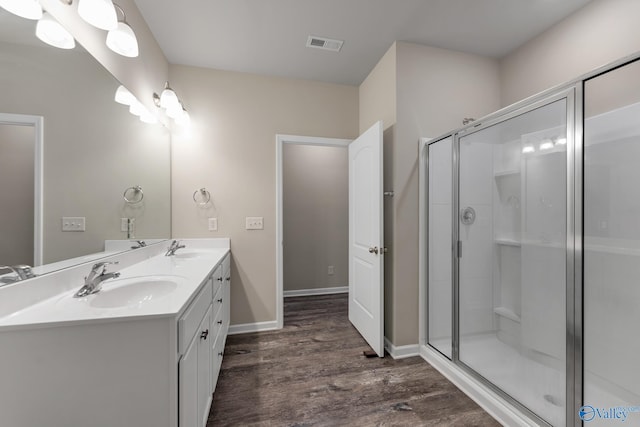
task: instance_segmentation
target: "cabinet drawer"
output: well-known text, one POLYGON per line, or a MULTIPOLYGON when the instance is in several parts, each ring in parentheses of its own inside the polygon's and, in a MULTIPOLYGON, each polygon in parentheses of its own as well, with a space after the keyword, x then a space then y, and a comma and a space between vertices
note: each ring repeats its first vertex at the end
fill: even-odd
POLYGON ((212 275, 213 287, 213 295, 216 295, 217 293, 224 281, 223 271, 223 267, 222 262, 214 271, 212 275))
POLYGON ((211 303, 212 297, 212 284, 211 279, 208 279, 206 284, 198 295, 193 301, 185 313, 180 319, 178 323, 179 354, 184 354, 190 343, 194 335, 198 332, 198 328, 211 303))

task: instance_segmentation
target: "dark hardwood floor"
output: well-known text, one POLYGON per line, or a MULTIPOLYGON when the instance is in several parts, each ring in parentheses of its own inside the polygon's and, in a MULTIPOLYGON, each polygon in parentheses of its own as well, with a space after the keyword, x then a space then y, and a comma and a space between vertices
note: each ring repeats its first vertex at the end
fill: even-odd
POLYGON ((388 355, 383 358, 367 358, 362 355, 369 347, 349 322, 347 313, 348 305, 346 294, 285 299, 285 326, 283 330, 228 336, 223 364, 207 426, 481 426, 499 426, 497 422, 433 368, 419 357, 395 360, 388 355))

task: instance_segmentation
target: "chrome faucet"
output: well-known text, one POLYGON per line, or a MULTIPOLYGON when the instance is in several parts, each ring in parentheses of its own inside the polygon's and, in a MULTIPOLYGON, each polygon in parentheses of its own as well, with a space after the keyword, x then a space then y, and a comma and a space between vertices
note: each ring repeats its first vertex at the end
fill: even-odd
POLYGON ((185 245, 180 245, 180 242, 176 240, 173 240, 170 246, 165 255, 166 256, 171 256, 175 255, 175 252, 180 249, 185 248, 185 245))
POLYGON ((102 282, 106 280, 119 277, 120 273, 118 272, 106 273, 106 266, 110 264, 118 264, 117 260, 116 262, 102 262, 94 264, 91 271, 88 276, 85 277, 84 284, 74 295, 75 298, 81 298, 99 292, 102 286, 102 282))
POLYGON ((148 246, 144 240, 137 240, 135 241, 136 245, 135 246, 131 246, 131 249, 136 249, 148 246))
POLYGON ((30 266, 26 265, 15 265, 13 266, 0 266, 0 270, 7 269, 13 272, 16 275, 14 276, 3 278, 1 282, 6 284, 15 282, 27 279, 36 277, 32 270, 30 266))

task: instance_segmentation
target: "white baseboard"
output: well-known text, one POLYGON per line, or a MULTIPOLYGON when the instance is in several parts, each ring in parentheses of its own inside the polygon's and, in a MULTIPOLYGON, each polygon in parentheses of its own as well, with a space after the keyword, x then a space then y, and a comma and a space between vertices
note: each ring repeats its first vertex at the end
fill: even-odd
POLYGON ((264 322, 260 322, 234 325, 230 325, 228 335, 232 335, 239 334, 257 332, 274 330, 278 329, 277 321, 266 321, 264 322))
POLYGON ((514 426, 529 427, 538 426, 539 424, 516 408, 487 387, 455 365, 439 353, 426 345, 422 345, 419 349, 420 355, 423 359, 437 370, 470 398, 473 400, 500 423, 506 426, 514 426))
POLYGON ((384 340, 384 344, 386 351, 390 354, 393 359, 400 359, 417 356, 419 355, 419 346, 418 344, 398 346, 394 346, 385 336, 384 340))
POLYGON ((344 286, 340 287, 320 288, 311 289, 293 290, 284 290, 284 297, 314 296, 315 295, 325 295, 343 293, 348 293, 349 289, 348 286, 344 286))

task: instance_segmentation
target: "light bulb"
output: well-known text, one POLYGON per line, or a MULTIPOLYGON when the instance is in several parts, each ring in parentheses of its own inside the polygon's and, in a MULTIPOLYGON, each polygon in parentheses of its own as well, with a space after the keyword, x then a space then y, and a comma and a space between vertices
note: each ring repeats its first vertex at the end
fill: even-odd
POLYGON ((186 110, 183 110, 182 114, 178 117, 175 119, 175 123, 179 126, 184 127, 189 127, 191 120, 190 121, 190 116, 186 110))
POLYGON ((556 144, 561 145, 566 145, 567 143, 567 139, 563 137, 559 137, 556 141, 556 144))
POLYGON ((137 116, 141 116, 144 112, 146 110, 144 106, 136 99, 130 106, 129 111, 132 114, 137 116))
POLYGON ((73 49, 75 46, 75 41, 72 35, 58 22, 48 13, 44 12, 42 17, 38 22, 36 26, 36 36, 42 41, 52 46, 64 49, 73 49))
POLYGON ((78 7, 78 13, 83 20, 97 28, 109 31, 117 28, 118 24, 117 16, 115 8, 111 0, 79 0, 78 7))
POLYGON ((40 4, 37 0, 0 0, 0 6, 9 12, 26 19, 37 20, 41 18, 43 14, 42 8, 40 4))
POLYGON ((108 32, 106 40, 106 45, 113 51, 125 57, 137 57, 139 53, 138 43, 135 34, 129 25, 123 22, 118 22, 117 28, 108 32))
POLYGON ((143 107, 144 109, 142 113, 139 117, 140 121, 150 124, 154 124, 158 123, 158 120, 156 116, 150 113, 147 109, 143 107))

